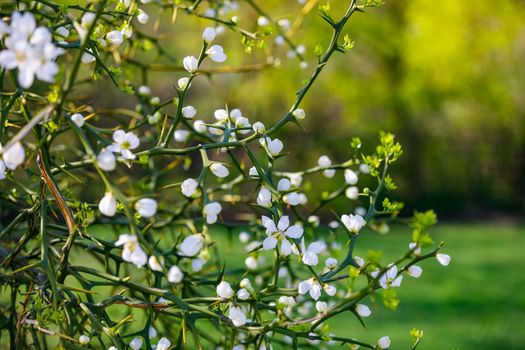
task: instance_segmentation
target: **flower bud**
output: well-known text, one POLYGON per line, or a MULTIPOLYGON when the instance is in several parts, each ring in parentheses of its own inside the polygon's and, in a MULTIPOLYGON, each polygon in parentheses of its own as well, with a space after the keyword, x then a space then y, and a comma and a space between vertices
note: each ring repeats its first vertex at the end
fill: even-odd
POLYGON ((229 283, 225 281, 222 281, 217 285, 216 290, 217 294, 220 298, 227 299, 231 298, 233 296, 234 292, 229 283))
POLYGON ((183 280, 184 274, 180 268, 176 265, 172 265, 174 266, 171 266, 168 272, 167 278, 170 283, 179 283, 183 280))
POLYGON ((15 170, 20 164, 22 164, 25 159, 25 152, 23 147, 20 142, 16 142, 8 148, 3 151, 2 157, 6 167, 11 170, 15 170))
POLYGON ((363 304, 357 304, 356 308, 356 312, 362 317, 367 317, 371 315, 371 311, 369 307, 367 305, 363 304))
POLYGON ((303 109, 297 109, 293 111, 292 114, 296 119, 301 120, 305 118, 305 113, 303 109))
POLYGON ((229 174, 229 170, 223 164, 219 163, 213 163, 210 167, 210 169, 214 175, 220 178, 223 178, 228 176, 229 174))
POLYGON ((194 179, 190 178, 185 180, 184 180, 181 185, 181 189, 184 196, 189 197, 193 196, 196 191, 198 186, 198 182, 194 179))
POLYGON ((196 57, 192 56, 186 56, 183 60, 183 65, 186 70, 191 73, 195 72, 198 68, 198 60, 196 57))
POLYGON ((79 127, 82 127, 84 124, 84 118, 81 113, 76 113, 71 116, 71 120, 79 127))
POLYGON ((316 310, 320 313, 325 313, 327 311, 328 307, 327 303, 323 301, 317 301, 316 304, 316 310))
POLYGON ((205 42, 208 43, 212 42, 215 39, 216 33, 215 29, 211 27, 206 27, 203 32, 202 37, 205 42))
POLYGON ((193 106, 187 106, 182 108, 182 114, 186 119, 190 119, 192 118, 196 115, 197 111, 193 106))
POLYGON ((114 216, 116 213, 116 207, 117 203, 115 198, 111 192, 106 192, 104 196, 99 203, 99 211, 104 215, 110 217, 114 216))
POLYGON ((204 243, 204 237, 200 234, 194 234, 185 238, 182 243, 178 244, 178 251, 179 255, 192 257, 198 254, 203 247, 204 243))
POLYGON ((141 216, 147 218, 153 217, 156 214, 157 210, 157 201, 153 199, 149 198, 142 198, 135 203, 135 208, 139 214, 141 216))
POLYGON ((90 337, 86 335, 81 335, 78 340, 81 345, 85 345, 89 344, 90 340, 90 337))
POLYGON ((378 340, 377 345, 379 349, 386 349, 390 347, 391 343, 391 341, 389 337, 387 336, 383 336, 385 337, 382 337, 378 340))

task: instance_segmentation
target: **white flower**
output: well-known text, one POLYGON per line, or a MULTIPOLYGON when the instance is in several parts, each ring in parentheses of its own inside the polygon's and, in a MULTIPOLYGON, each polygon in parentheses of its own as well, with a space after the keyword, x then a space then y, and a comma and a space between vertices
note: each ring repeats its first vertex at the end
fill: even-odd
POLYGON ((205 42, 208 43, 212 42, 215 39, 216 33, 215 29, 211 27, 206 27, 203 32, 202 37, 205 42))
POLYGON ((344 173, 345 181, 350 185, 355 185, 358 181, 358 177, 356 173, 350 169, 346 169, 344 173))
POLYGON ((36 22, 32 13, 28 12, 24 13, 14 12, 11 18, 11 24, 9 28, 2 22, 3 29, 0 28, 0 39, 3 33, 9 33, 9 37, 5 38, 5 45, 6 49, 0 52, 0 66, 7 70, 18 69, 17 79, 22 88, 29 88, 33 83, 35 76, 40 80, 47 82, 54 82, 54 77, 58 71, 58 66, 55 62, 56 57, 64 52, 62 49, 58 48, 53 44, 51 32, 43 26, 36 28, 36 22))
POLYGON ((234 292, 231 286, 228 282, 224 281, 222 281, 217 285, 216 290, 216 292, 219 297, 223 299, 227 299, 231 298, 234 294, 234 292))
POLYGON ((160 97, 156 96, 152 97, 150 100, 150 104, 155 105, 159 105, 160 103, 160 97))
POLYGON ((237 131, 241 134, 246 134, 250 132, 249 127, 250 129, 251 125, 248 119, 249 118, 247 118, 243 116, 239 116, 239 117, 235 119, 235 124, 236 128, 241 129, 245 129, 237 131))
POLYGON ((95 19, 96 15, 94 12, 85 12, 82 17, 81 20, 81 26, 85 28, 87 28, 92 24, 95 19))
POLYGON ((323 287, 323 288, 327 294, 327 295, 332 296, 334 296, 335 295, 337 291, 336 287, 333 286, 328 284, 325 284, 323 287))
POLYGON ((177 84, 179 88, 179 89, 184 90, 188 87, 189 82, 189 78, 187 77, 183 77, 178 80, 177 84))
POLYGON ((289 193, 283 196, 283 201, 288 204, 294 206, 300 204, 301 200, 301 198, 299 194, 295 192, 291 192, 293 193, 289 193))
POLYGON ((157 333, 156 329, 152 326, 150 326, 148 330, 148 336, 150 339, 153 338, 157 337, 157 333))
POLYGON ((206 217, 206 223, 208 224, 212 224, 216 222, 217 218, 220 213, 222 209, 220 203, 216 202, 210 202, 204 206, 204 213, 206 217))
POLYGON ((242 310, 238 307, 234 306, 230 306, 229 312, 228 316, 232 322, 235 327, 239 327, 244 325, 247 321, 246 316, 242 310))
POLYGON ((258 177, 259 175, 257 170, 255 166, 252 166, 249 170, 249 175, 253 177, 258 177))
POLYGON ((123 246, 122 255, 122 259, 135 265, 140 268, 146 264, 148 259, 146 254, 139 245, 137 236, 128 234, 120 234, 119 239, 115 242, 115 246, 123 246))
POLYGON ((183 65, 186 70, 191 73, 195 72, 198 68, 198 60, 196 57, 192 56, 186 56, 183 60, 183 65))
POLYGON ((284 46, 285 41, 284 37, 281 35, 280 35, 276 37, 274 41, 276 45, 282 46, 283 44, 284 46))
POLYGON ((200 234, 194 234, 185 238, 182 243, 177 246, 179 255, 191 257, 197 255, 203 247, 204 243, 204 237, 200 234))
POLYGON ((302 260, 304 264, 311 266, 316 266, 318 263, 318 254, 319 254, 326 249, 326 246, 324 242, 320 241, 313 242, 309 244, 308 249, 304 250, 304 240, 302 241, 303 251, 302 260))
POLYGON ((331 178, 335 175, 336 171, 335 169, 327 169, 323 171, 323 176, 328 177, 326 178, 331 178))
POLYGON ((370 173, 370 167, 366 164, 363 163, 359 165, 359 171, 364 174, 366 174, 370 173))
POLYGON ((106 34, 106 36, 107 40, 113 45, 117 46, 122 44, 124 39, 124 36, 122 32, 118 30, 114 30, 106 34))
POLYGON ((257 204, 264 207, 270 207, 271 205, 272 199, 272 195, 270 191, 266 187, 262 186, 259 191, 257 197, 257 204))
POLYGON ((279 241, 281 241, 280 252, 282 255, 287 256, 292 252, 292 246, 287 238, 298 239, 303 235, 303 228, 297 224, 290 226, 289 220, 289 216, 282 216, 276 226, 274 221, 268 217, 262 215, 262 224, 266 229, 266 233, 268 236, 263 242, 263 250, 269 250, 274 249, 279 241))
POLYGON ((225 109, 218 109, 214 111, 214 117, 217 121, 222 122, 224 122, 228 121, 229 115, 227 110, 225 109))
POLYGON ((356 256, 355 255, 354 260, 357 264, 359 267, 363 267, 365 263, 365 260, 362 258, 358 256, 356 256))
POLYGON ((5 174, 6 168, 5 164, 1 159, 0 161, 0 180, 6 179, 5 178, 5 174))
POLYGON ((130 151, 136 148, 140 145, 140 141, 138 137, 134 133, 130 132, 126 132, 122 130, 116 130, 113 134, 113 139, 114 143, 106 148, 110 151, 116 153, 120 153, 124 159, 129 159, 127 160, 135 159, 135 155, 130 151))
POLYGON ((412 277, 417 278, 419 278, 422 274, 422 269, 420 266, 416 265, 411 265, 407 270, 407 274, 412 277))
POLYGON ((369 307, 367 305, 363 304, 357 304, 356 307, 356 311, 360 317, 367 317, 371 315, 371 311, 369 307))
POLYGON ((350 214, 351 215, 342 215, 341 220, 347 229, 352 232, 356 234, 366 225, 366 222, 362 216, 350 214))
POLYGON ((332 229, 337 229, 339 227, 339 223, 337 221, 334 220, 332 221, 327 225, 332 229))
POLYGON ((346 197, 352 200, 354 200, 358 199, 359 191, 358 187, 354 186, 351 186, 347 188, 345 192, 346 197))
POLYGON ((389 337, 387 336, 383 336, 385 337, 382 337, 378 340, 377 345, 379 349, 386 349, 390 347, 391 343, 391 341, 389 337))
POLYGON ((412 242, 410 243, 409 244, 409 249, 413 251, 415 255, 420 255, 421 253, 421 247, 420 247, 416 244, 418 243, 412 242))
POLYGON ((258 262, 256 258, 252 256, 248 256, 245 260, 245 264, 248 269, 251 270, 255 270, 258 266, 258 262))
POLYGON ((171 342, 166 338, 164 337, 160 339, 155 349, 156 350, 167 350, 170 348, 171 344, 171 342))
POLYGON ((196 115, 197 111, 193 106, 186 106, 182 108, 182 113, 185 118, 190 119, 194 117, 196 115))
POLYGON ((314 278, 309 278, 311 279, 305 280, 300 282, 298 286, 298 293, 302 295, 306 294, 308 291, 310 295, 314 300, 318 300, 321 294, 321 286, 318 281, 314 278))
POLYGON ((261 122, 256 122, 252 125, 252 129, 253 129, 255 133, 259 134, 263 134, 266 130, 265 125, 261 122))
POLYGON ((250 238, 250 237, 249 233, 243 231, 239 233, 239 240, 241 243, 245 243, 249 242, 250 238))
POLYGON ((157 210, 157 201, 153 199, 149 198, 142 198, 135 203, 135 208, 139 214, 141 216, 147 218, 153 217, 156 214, 157 210))
POLYGON ((280 26, 285 29, 288 29, 290 26, 291 25, 290 20, 286 19, 279 19, 277 22, 279 26, 280 26))
POLYGON ((179 283, 183 280, 184 274, 180 268, 176 265, 172 265, 168 271, 167 278, 170 283, 179 283))
POLYGON ((84 118, 81 113, 76 113, 71 116, 71 120, 79 127, 82 127, 84 124, 84 118))
POLYGON ((293 186, 297 187, 301 186, 303 179, 302 175, 299 173, 294 173, 292 174, 288 174, 288 176, 293 186))
MULTIPOLYGON (((391 265, 388 270, 384 273, 382 275, 379 280, 379 282, 380 286, 384 289, 388 289, 390 287, 399 287, 401 284, 403 277, 402 275, 397 276, 398 274, 397 266, 395 265, 391 265)), ((379 271, 374 271, 370 274, 375 278, 377 278, 379 271)))
POLYGON ((227 57, 224 53, 222 46, 218 45, 212 45, 206 52, 206 53, 210 58, 212 61, 220 63, 225 61, 227 57))
POLYGON ((203 266, 206 262, 207 261, 201 258, 196 258, 191 261, 191 266, 193 271, 197 272, 201 270, 203 266))
POLYGON ((450 256, 446 254, 438 253, 437 255, 436 253, 436 258, 439 263, 444 266, 448 266, 450 262, 451 258, 450 256))
POLYGON ((259 16, 257 20, 257 24, 260 26, 264 26, 269 25, 270 22, 269 22, 268 18, 263 16, 259 16))
POLYGON ((329 157, 325 155, 323 155, 319 157, 318 161, 318 165, 320 168, 324 168, 328 167, 332 165, 332 163, 329 157))
POLYGON ((278 303, 287 306, 293 306, 296 304, 296 300, 293 297, 289 296, 280 296, 278 299, 278 303))
POLYGON ((103 170, 104 171, 113 171, 116 167, 116 158, 112 152, 106 149, 103 149, 99 154, 96 161, 99 168, 103 170))
POLYGON ((335 258, 329 257, 331 258, 326 259, 325 261, 325 265, 328 269, 332 270, 333 269, 337 266, 338 262, 335 258))
POLYGON ((194 128, 196 132, 201 133, 206 133, 208 129, 205 122, 201 120, 196 120, 193 125, 194 128))
POLYGON ((247 278, 243 278, 240 282, 240 287, 243 288, 252 289, 252 286, 250 280, 247 278))
POLYGON ((328 310, 328 306, 326 302, 322 301, 317 301, 315 305, 316 306, 316 310, 320 313, 324 313, 328 310))
POLYGON ((139 13, 137 17, 137 20, 142 24, 146 24, 149 20, 149 15, 145 12, 143 10, 139 9, 139 13))
POLYGON ((178 129, 180 130, 176 130, 174 134, 174 140, 177 142, 183 142, 187 141, 188 137, 190 136, 190 132, 187 130, 182 130, 178 129))
POLYGON ((142 338, 138 337, 134 337, 136 338, 133 338, 129 345, 130 346, 132 350, 139 350, 142 346, 143 342, 142 338))
POLYGON ((241 288, 237 293, 237 297, 241 300, 245 300, 249 299, 250 295, 249 291, 245 288, 241 288))
POLYGON ((214 175, 220 178, 223 178, 228 176, 229 175, 229 171, 227 168, 227 167, 220 163, 213 163, 210 167, 210 169, 214 175))
POLYGON ((301 120, 305 118, 305 113, 303 109, 297 109, 292 112, 292 113, 295 118, 299 120, 301 120))
MULTIPOLYGON (((55 31, 57 35, 62 37, 63 38, 68 38, 70 33, 68 29, 62 26, 63 27, 57 27, 55 31)), ((1 24, 0 26, 1 28, 1 24)))
POLYGON ((81 59, 82 63, 87 64, 94 62, 96 59, 96 57, 90 51, 88 52, 84 52, 81 57, 81 59))
POLYGON ((291 181, 286 178, 281 178, 278 183, 277 188, 279 191, 288 191, 291 187, 291 181))
POLYGON ((149 97, 151 94, 151 88, 149 86, 145 85, 141 85, 140 87, 139 85, 138 91, 137 89, 139 95, 146 97, 149 97))
POLYGON ((272 140, 268 137, 264 138, 266 139, 262 139, 263 141, 266 145, 269 152, 272 156, 277 156, 281 152, 283 148, 283 144, 280 140, 276 138, 272 140))
POLYGON ((151 270, 161 272, 163 268, 164 262, 164 258, 161 257, 160 260, 155 256, 153 255, 151 256, 150 256, 148 260, 148 264, 151 269, 151 270))
POLYGON ((90 337, 86 335, 81 335, 78 340, 81 345, 85 345, 89 344, 90 340, 90 337))
POLYGON ((181 190, 184 196, 189 197, 193 196, 194 195, 196 191, 198 186, 198 182, 194 179, 193 178, 189 178, 185 180, 184 180, 181 185, 181 190))
POLYGON ((106 192, 104 196, 100 201, 98 207, 100 212, 104 215, 110 217, 114 216, 116 213, 116 206, 117 204, 116 199, 111 192, 106 192))
MULTIPOLYGON (((8 148, 3 150, 2 156, 5 167, 11 170, 15 170, 18 166, 24 162, 25 158, 25 152, 23 147, 20 142, 16 142, 8 148)), ((1 145, 0 146, 0 150, 2 150, 1 145)))

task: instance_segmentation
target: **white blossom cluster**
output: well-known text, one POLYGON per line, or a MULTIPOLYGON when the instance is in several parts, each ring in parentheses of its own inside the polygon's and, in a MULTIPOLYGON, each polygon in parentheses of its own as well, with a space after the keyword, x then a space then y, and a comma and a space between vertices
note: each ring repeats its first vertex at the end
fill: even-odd
MULTIPOLYGON (((228 343, 238 350, 271 348, 272 337, 278 337, 287 343, 297 342, 289 334, 295 326, 305 326, 302 337, 309 346, 329 346, 344 342, 335 335, 322 333, 321 324, 340 311, 353 311, 360 319, 371 316, 375 303, 369 295, 400 286, 405 275, 419 279, 423 270, 417 263, 431 257, 446 267, 451 256, 426 249, 429 244, 422 239, 413 239, 403 260, 385 263, 356 256, 352 249, 359 236, 388 231, 388 221, 398 214, 395 209, 381 208, 376 200, 390 179, 384 176, 391 160, 400 154, 387 135, 381 139, 383 150, 368 158, 363 154, 340 163, 323 154, 306 170, 284 171, 287 148, 276 135, 279 128, 291 121, 301 123, 308 113, 299 106, 302 96, 278 123, 269 127, 245 114, 238 108, 221 107, 211 111, 188 104, 185 98, 193 93, 192 82, 200 77, 203 63, 222 64, 229 59, 224 47, 216 42, 225 29, 224 23, 202 29, 200 54, 183 56, 179 61, 183 74, 175 83, 174 102, 165 103, 151 92, 156 88, 140 82, 134 94, 140 104, 130 114, 139 120, 108 128, 90 106, 78 106, 58 99, 51 104, 57 114, 54 121, 57 130, 77 136, 83 148, 78 159, 60 164, 36 145, 53 141, 54 137, 42 138, 41 131, 35 133, 35 144, 25 141, 26 147, 38 153, 38 170, 53 199, 53 229, 59 215, 76 222, 65 229, 72 241, 51 252, 67 251, 69 245, 80 241, 90 253, 96 251, 106 263, 106 272, 95 275, 123 288, 117 296, 131 295, 130 299, 114 299, 128 306, 162 312, 168 310, 192 330, 197 325, 192 317, 210 318, 214 324, 236 329, 228 343), (74 199, 63 197, 60 190, 74 196, 64 184, 56 185, 53 178, 65 174, 81 183, 72 172, 79 168, 100 181, 86 196, 96 195, 96 203, 76 203, 75 216, 71 215, 74 199), (221 226, 239 234, 234 249, 242 249, 244 266, 233 270, 220 259, 216 242, 221 226), (319 174, 338 184, 338 190, 325 197, 320 196, 321 189, 308 187, 306 178, 319 174), (87 228, 94 220, 119 229, 110 243, 106 236, 91 237, 87 228), (342 214, 326 213, 319 210, 333 200, 340 200, 349 209, 342 214), (150 173, 167 173, 177 182, 161 187, 150 173), (129 276, 112 276, 113 266, 109 258, 129 276), (353 282, 358 279, 368 286, 361 291, 353 290, 353 282), (145 171, 149 172, 146 186, 139 179, 145 171), (376 190, 370 188, 376 179, 379 185, 376 190), (161 157, 170 161, 154 163, 161 157)), ((60 69, 56 61, 59 55, 68 56, 70 46, 81 50, 78 62, 92 65, 106 55, 125 62, 123 45, 140 37, 136 28, 149 23, 148 1, 119 0, 115 12, 127 14, 125 20, 110 22, 102 11, 92 7, 65 24, 52 27, 39 26, 32 12, 13 12, 9 21, 0 21, 0 66, 6 71, 15 70, 19 88, 30 89, 35 78, 52 84, 60 69)), ((112 342, 108 349, 122 348, 167 350, 176 345, 174 332, 162 329, 166 336, 156 340, 160 331, 149 323, 141 332, 132 333, 123 345, 112 342)), ((0 180, 15 179, 15 171, 25 163, 24 135, 18 134, 0 149, 0 180)), ((275 21, 260 12, 256 24, 259 29, 274 26, 278 32, 273 42, 279 46, 286 44, 292 24, 286 17, 275 21)), ((239 10, 236 2, 227 1, 219 8, 209 8, 199 16, 214 19, 239 10)), ((291 46, 287 58, 299 57, 303 68, 307 68, 305 45, 291 46)), ((83 334, 77 337, 78 344, 87 346, 94 343, 94 334, 83 334)), ((369 348, 386 349, 390 347, 390 337, 384 336, 369 348)), ((33 125, 52 127, 45 115, 33 125)), ((62 271, 74 271, 74 267, 57 259, 62 271)), ((46 231, 41 230, 43 249, 47 260, 46 231)), ((71 274, 79 278, 94 271, 84 269, 71 274)), ((66 84, 60 91, 65 99, 71 88, 66 84)), ((234 26, 240 19, 234 16, 230 20, 234 26)), ((83 287, 93 287, 82 279, 83 287)))

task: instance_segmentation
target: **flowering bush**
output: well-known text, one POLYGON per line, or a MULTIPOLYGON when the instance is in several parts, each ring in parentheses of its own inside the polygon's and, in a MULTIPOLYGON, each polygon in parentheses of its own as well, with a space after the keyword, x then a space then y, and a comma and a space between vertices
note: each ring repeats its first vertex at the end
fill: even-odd
MULTIPOLYGON (((371 314, 372 297, 380 296, 385 306, 395 308, 398 302, 393 288, 401 286, 404 275, 418 278, 423 270, 417 263, 430 257, 447 266, 451 257, 441 253, 425 231, 437 221, 433 212, 417 213, 408 221, 413 233, 405 254, 395 261, 383 263, 378 252, 359 257, 352 252, 365 228, 383 233, 388 232, 388 222, 396 219, 403 205, 384 196, 396 188, 388 170, 403 152, 392 134, 380 133, 379 144, 371 154, 362 153, 360 139, 352 138, 349 159, 335 163, 327 156, 320 157, 317 165, 294 171, 284 170, 287 149, 276 133, 291 123, 299 124, 308 115, 299 105, 334 54, 351 50, 354 44, 343 31, 351 15, 378 4, 378 0, 351 1, 343 14, 332 13, 329 4, 318 7, 321 15, 333 32, 326 49, 315 48, 316 62, 308 60, 305 48, 291 42, 289 20, 273 20, 252 0, 242 2, 258 17, 251 31, 241 26, 239 16, 227 17, 239 9, 237 3, 226 1, 151 1, 95 1, 85 6, 67 6, 49 1, 39 0, 2 5, 3 18, 0 22, 1 108, 1 236, 2 341, 14 348, 57 348, 148 349, 192 348, 207 349, 269 349, 282 343, 298 348, 347 344, 351 348, 390 348, 388 335, 371 344, 359 339, 359 334, 332 334, 326 321, 343 312, 353 313, 360 322, 371 314), (264 47, 269 42, 290 47, 286 56, 311 73, 288 112, 270 127, 249 120, 239 109, 217 108, 211 117, 185 102, 195 80, 222 70, 213 67, 228 60, 228 54, 219 43, 226 28, 238 32, 247 51, 264 47), (145 83, 150 64, 141 62, 141 51, 156 50, 160 59, 171 55, 151 36, 141 31, 151 11, 160 10, 202 18, 210 25, 189 36, 202 43, 200 52, 189 52, 172 67, 178 74, 171 99, 162 102, 145 83), (111 110, 95 110, 77 90, 102 78, 110 79, 119 90, 138 98, 135 111, 122 106, 111 110), (241 243, 233 246, 245 255, 244 267, 226 265, 217 241, 220 226, 238 234, 241 243), (320 189, 303 186, 303 177, 332 177, 338 189, 317 197, 320 189), (347 213, 323 211, 332 201, 346 197, 350 205, 347 213), (138 66, 144 72, 142 79, 125 73, 128 66, 138 66)), ((279 66, 278 51, 269 55, 265 66, 279 66)), ((301 7, 303 15, 317 1, 309 1, 301 7)), ((423 333, 413 330, 415 349, 423 333)))

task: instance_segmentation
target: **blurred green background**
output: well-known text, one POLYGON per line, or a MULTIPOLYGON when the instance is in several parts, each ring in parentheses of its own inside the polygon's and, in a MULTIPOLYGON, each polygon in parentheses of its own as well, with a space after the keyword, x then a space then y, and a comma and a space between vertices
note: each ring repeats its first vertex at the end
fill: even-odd
MULTIPOLYGON (((407 210, 434 208, 442 218, 478 218, 522 215, 525 207, 525 64, 525 2, 516 0, 463 2, 459 1, 406 0, 402 1, 387 1, 385 6, 369 9, 352 17, 345 32, 357 43, 348 55, 336 54, 302 104, 308 115, 303 123, 307 133, 291 125, 277 135, 285 141, 285 150, 290 152, 287 162, 289 168, 299 170, 303 164, 315 164, 318 157, 324 154, 341 161, 350 153, 349 143, 352 136, 361 136, 366 150, 374 146, 379 130, 394 132, 406 151, 393 171, 399 188, 397 196, 407 204, 407 210)), ((243 54, 239 34, 228 30, 216 41, 224 46, 229 58, 225 64, 235 66, 264 62, 268 53, 283 58, 280 68, 251 73, 218 75, 196 81, 188 99, 199 111, 198 117, 210 121, 214 110, 227 104, 231 108, 241 108, 250 121, 261 120, 270 125, 286 113, 303 81, 309 77, 315 63, 314 47, 318 44, 326 48, 330 30, 320 18, 315 5, 291 38, 296 45, 305 44, 309 69, 300 69, 298 59, 286 59, 286 47, 274 47, 274 35, 266 38, 266 49, 253 49, 252 54, 243 54)), ((160 43, 179 63, 182 57, 199 52, 200 43, 196 33, 211 22, 179 14, 175 23, 171 22, 171 10, 159 16, 160 43)), ((184 73, 173 71, 151 72, 147 78, 155 94, 165 98, 174 97, 172 85, 184 73)), ((296 2, 266 1, 258 4, 273 18, 294 21, 300 8, 296 2)), ((257 14, 241 1, 239 9, 224 16, 239 15, 239 26, 255 31, 257 14)), ((125 98, 115 98, 99 88, 92 103, 105 105, 122 104, 125 98)), ((135 86, 140 85, 143 75, 136 69, 127 76, 135 86)), ((334 17, 341 13, 347 2, 335 1, 331 3, 334 17)), ((145 62, 169 62, 149 53, 142 56, 145 62)), ((156 25, 153 20, 143 29, 153 34, 156 25)), ((213 63, 204 63, 207 68, 219 66, 213 63)), ((152 6, 151 17, 157 13, 152 6)))

